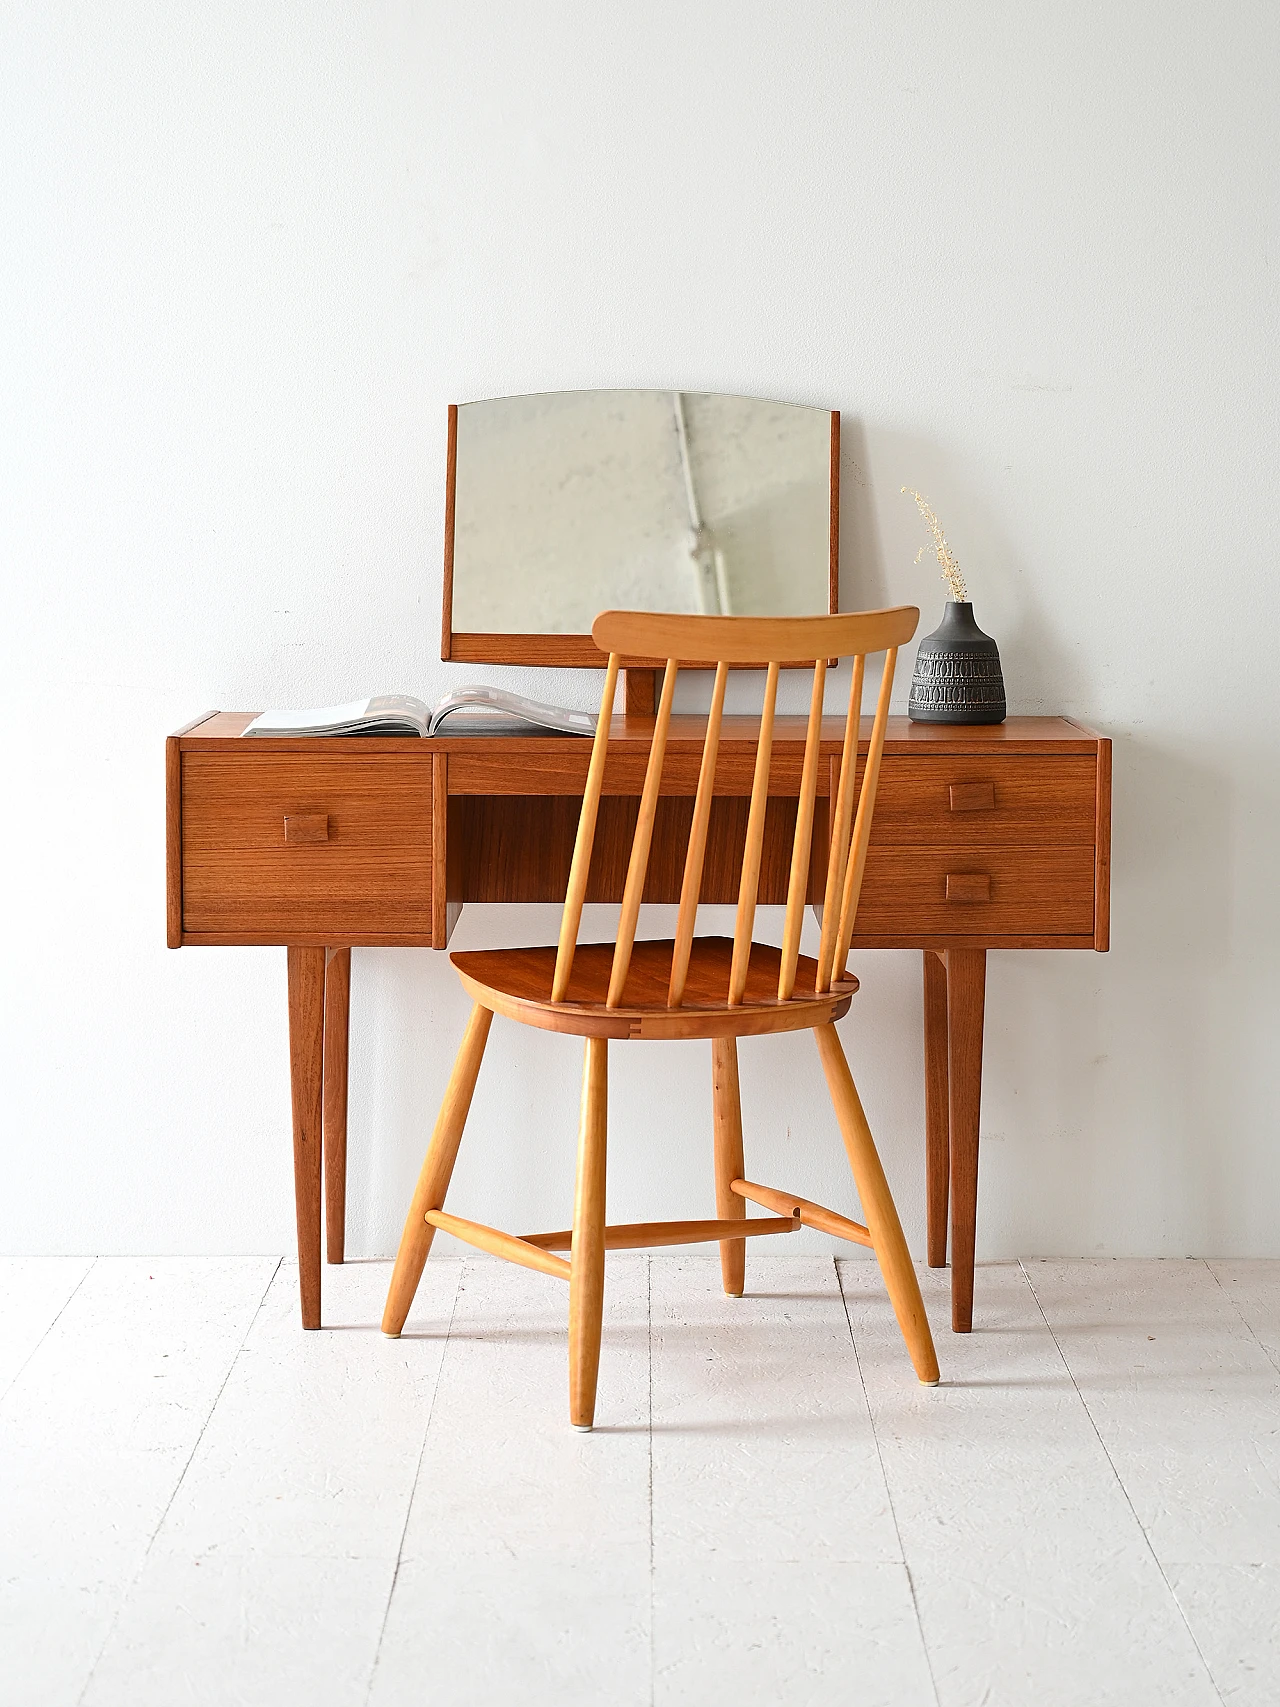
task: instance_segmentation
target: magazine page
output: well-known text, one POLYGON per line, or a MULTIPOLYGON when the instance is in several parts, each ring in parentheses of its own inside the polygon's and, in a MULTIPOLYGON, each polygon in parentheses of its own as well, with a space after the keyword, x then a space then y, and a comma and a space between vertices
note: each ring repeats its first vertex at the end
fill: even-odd
POLYGON ((373 734, 425 736, 432 712, 424 702, 407 695, 383 695, 334 706, 299 710, 271 710, 257 716, 244 731, 245 736, 308 736, 373 734))
POLYGON ((505 690, 479 685, 460 688, 439 701, 431 718, 428 733, 483 733, 486 723, 491 717, 496 732, 498 724, 523 724, 529 727, 576 735, 595 735, 596 715, 537 702, 505 690), (461 717, 456 724, 450 720, 458 714, 467 714, 467 728, 463 731, 461 717))

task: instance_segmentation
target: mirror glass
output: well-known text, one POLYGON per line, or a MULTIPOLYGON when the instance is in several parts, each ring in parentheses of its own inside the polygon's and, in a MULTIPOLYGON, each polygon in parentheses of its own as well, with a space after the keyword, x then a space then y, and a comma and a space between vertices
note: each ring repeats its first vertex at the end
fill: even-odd
POLYGON ((620 390, 537 394, 474 402, 457 407, 452 504, 451 613, 446 609, 446 629, 456 634, 587 635, 595 615, 605 607, 773 616, 824 613, 834 608, 833 511, 838 464, 838 415, 816 408, 734 396, 687 392, 620 390))

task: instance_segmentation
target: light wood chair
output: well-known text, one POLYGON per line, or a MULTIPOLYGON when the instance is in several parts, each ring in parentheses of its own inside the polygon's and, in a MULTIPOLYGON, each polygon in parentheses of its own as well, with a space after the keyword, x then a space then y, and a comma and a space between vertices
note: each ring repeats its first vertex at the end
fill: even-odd
POLYGON ((923 1384, 938 1382, 938 1364, 914 1269, 877 1152, 834 1025, 847 1011, 858 983, 845 969, 867 851, 897 650, 916 631, 916 608, 821 617, 776 619, 605 612, 593 624, 593 638, 609 658, 557 947, 455 953, 450 958, 475 1003, 417 1185, 393 1272, 382 1328, 392 1338, 402 1329, 437 1227, 491 1254, 569 1281, 570 1421, 585 1430, 593 1423, 601 1336, 605 1251, 719 1240, 724 1288, 732 1296, 744 1292, 745 1239, 809 1226, 874 1249, 916 1373, 923 1384), (520 1237, 449 1214, 443 1207, 493 1015, 586 1039, 572 1229, 520 1237), (716 1219, 605 1226, 607 1065, 610 1039, 708 1039, 712 1043, 716 1219), (808 1200, 745 1178, 737 1054, 738 1037, 812 1029, 867 1223, 866 1227, 808 1200), (667 657, 615 944, 576 944, 602 791, 619 663, 627 656, 667 657), (733 939, 694 938, 727 676, 729 664, 768 667, 733 939), (674 940, 635 942, 678 668, 716 666, 674 940), (813 664, 813 680, 781 950, 753 942, 779 665, 813 664), (851 655, 853 670, 827 868, 818 960, 798 955, 811 859, 827 658, 851 655), (860 788, 855 787, 865 656, 882 651, 886 659, 860 788), (747 1200, 774 1212, 747 1220, 747 1200))

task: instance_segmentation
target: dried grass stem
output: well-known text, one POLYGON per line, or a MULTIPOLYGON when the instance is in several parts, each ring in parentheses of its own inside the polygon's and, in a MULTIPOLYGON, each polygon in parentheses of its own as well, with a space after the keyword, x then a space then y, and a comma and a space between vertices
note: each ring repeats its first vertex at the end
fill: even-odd
MULTIPOLYGON (((948 585, 950 597, 957 602, 967 602, 968 596, 964 577, 946 539, 936 514, 926 498, 917 491, 903 486, 900 491, 913 497, 934 541, 934 547, 944 578, 948 585)), ((917 563, 923 557, 926 547, 922 547, 916 558, 917 563)))

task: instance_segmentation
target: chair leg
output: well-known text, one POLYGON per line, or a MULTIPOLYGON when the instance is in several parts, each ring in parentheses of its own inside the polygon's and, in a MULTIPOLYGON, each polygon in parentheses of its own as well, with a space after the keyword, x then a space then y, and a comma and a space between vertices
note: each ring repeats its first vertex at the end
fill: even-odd
POLYGON ((413 1301, 436 1229, 424 1221, 427 1210, 443 1208, 494 1014, 479 1004, 473 1008, 425 1157, 401 1239, 382 1320, 382 1332, 389 1337, 398 1337, 413 1301))
POLYGON ((915 1271, 874 1142, 835 1028, 830 1024, 815 1028, 815 1038, 870 1235, 897 1320, 918 1378, 924 1384, 935 1385, 940 1377, 936 1354, 915 1271))
POLYGON ((607 1038, 588 1037, 585 1046, 579 1141, 570 1263, 569 1340, 570 1418, 575 1428, 589 1430, 593 1424, 599 1364, 604 1292, 607 1119, 607 1038))
MULTIPOLYGON (((712 1039, 715 1195, 717 1215, 720 1219, 746 1218, 746 1201, 732 1192, 731 1181, 744 1178, 744 1163, 738 1066, 736 1038, 712 1039)), ((724 1293, 730 1296, 742 1297, 745 1283, 745 1239, 727 1239, 719 1243, 724 1293)))

